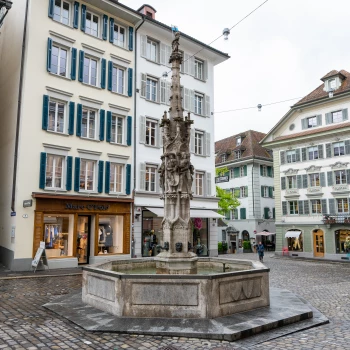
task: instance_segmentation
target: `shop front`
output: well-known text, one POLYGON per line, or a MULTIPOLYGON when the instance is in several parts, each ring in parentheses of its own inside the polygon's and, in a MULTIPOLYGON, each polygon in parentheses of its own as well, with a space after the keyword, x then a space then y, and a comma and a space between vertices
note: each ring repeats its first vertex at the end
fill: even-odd
POLYGON ((81 264, 91 264, 106 261, 117 255, 130 254, 130 231, 131 209, 132 199, 121 199, 79 197, 71 196, 55 196, 37 194, 33 195, 36 200, 34 227, 33 257, 41 242, 45 241, 45 251, 48 258, 50 268, 75 267, 81 264))
POLYGON ((285 238, 287 241, 288 250, 290 251, 294 251, 303 252, 303 238, 302 231, 300 230, 294 229, 290 229, 292 230, 288 230, 285 235, 285 238))

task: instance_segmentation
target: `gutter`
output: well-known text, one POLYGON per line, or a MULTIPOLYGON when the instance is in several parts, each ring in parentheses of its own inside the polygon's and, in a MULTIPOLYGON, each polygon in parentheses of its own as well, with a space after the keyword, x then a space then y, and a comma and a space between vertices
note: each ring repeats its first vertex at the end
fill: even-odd
POLYGON ((14 157, 13 176, 12 187, 11 210, 15 213, 16 197, 16 189, 17 175, 18 155, 19 135, 20 129, 21 115, 22 97, 23 87, 24 65, 25 55, 25 51, 27 32, 28 12, 29 4, 29 0, 26 0, 25 19, 23 33, 22 45, 21 62, 20 75, 18 95, 18 103, 17 112, 16 129, 15 144, 14 157))

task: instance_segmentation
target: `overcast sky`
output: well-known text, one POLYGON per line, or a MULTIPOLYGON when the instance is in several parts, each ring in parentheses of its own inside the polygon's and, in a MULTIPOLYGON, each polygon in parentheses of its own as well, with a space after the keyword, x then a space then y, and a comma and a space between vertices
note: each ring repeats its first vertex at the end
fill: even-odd
MULTIPOLYGON (((339 70, 344 69, 350 71, 350 0, 270 0, 232 30, 228 41, 221 38, 212 44, 213 47, 229 54, 232 58, 215 67, 215 101, 214 108, 216 112, 265 104, 305 96, 321 84, 320 78, 333 69, 339 70)), ((147 2, 157 10, 156 19, 168 25, 177 25, 179 30, 205 43, 209 43, 222 33, 223 28, 232 26, 265 0, 218 0, 214 1, 204 0, 147 0, 147 2), (172 9, 170 4, 177 4, 172 9)), ((215 141, 251 129, 267 133, 297 100, 271 106, 263 107, 261 113, 256 109, 243 111, 215 114, 215 141)), ((124 4, 137 10, 145 2, 141 0, 121 0, 124 4)))

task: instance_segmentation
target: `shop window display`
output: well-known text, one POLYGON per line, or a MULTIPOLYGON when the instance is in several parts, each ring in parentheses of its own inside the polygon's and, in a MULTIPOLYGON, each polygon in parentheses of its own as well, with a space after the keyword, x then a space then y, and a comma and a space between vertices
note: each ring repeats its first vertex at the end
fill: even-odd
POLYGON ((191 218, 193 230, 193 244, 192 248, 194 253, 195 253, 199 256, 207 256, 209 255, 208 244, 208 219, 197 218, 193 218, 192 220, 191 218))
POLYGON ((73 242, 74 220, 74 215, 45 214, 44 217, 43 236, 43 240, 45 243, 45 248, 47 257, 49 258, 73 256, 73 242))
POLYGON ((143 211, 142 234, 142 256, 145 257, 151 256, 155 256, 159 254, 156 247, 158 245, 162 245, 164 244, 161 224, 163 219, 162 217, 158 217, 153 213, 149 211, 143 211))
POLYGON ((299 236, 300 237, 293 237, 287 238, 288 242, 289 251, 303 251, 303 238, 301 233, 299 236))
POLYGON ((350 230, 339 230, 335 231, 335 237, 336 253, 340 254, 349 253, 350 251, 350 230))
POLYGON ((123 216, 119 215, 115 216, 111 215, 99 215, 98 245, 98 254, 114 254, 123 253, 123 216))

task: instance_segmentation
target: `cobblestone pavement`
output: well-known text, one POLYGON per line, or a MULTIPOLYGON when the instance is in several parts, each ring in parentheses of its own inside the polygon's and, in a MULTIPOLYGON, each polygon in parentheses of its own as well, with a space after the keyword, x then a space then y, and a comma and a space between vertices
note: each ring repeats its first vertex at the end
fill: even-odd
MULTIPOLYGON (((151 350, 202 349, 220 350, 233 349, 241 350, 246 349, 337 349, 342 350, 350 348, 350 263, 338 263, 307 261, 293 259, 272 257, 273 253, 266 253, 264 264, 271 269, 270 278, 270 286, 286 288, 307 300, 330 319, 330 324, 295 333, 272 340, 265 340, 270 336, 274 337, 274 331, 269 332, 263 336, 255 336, 255 345, 250 345, 254 337, 234 343, 183 338, 156 337, 123 335, 108 333, 89 333, 42 307, 42 305, 62 295, 76 292, 81 286, 81 276, 67 276, 0 280, 0 349, 42 349, 112 349, 116 350, 127 349, 151 350)), ((255 254, 245 254, 240 256, 232 256, 252 259, 257 259, 255 254)))

